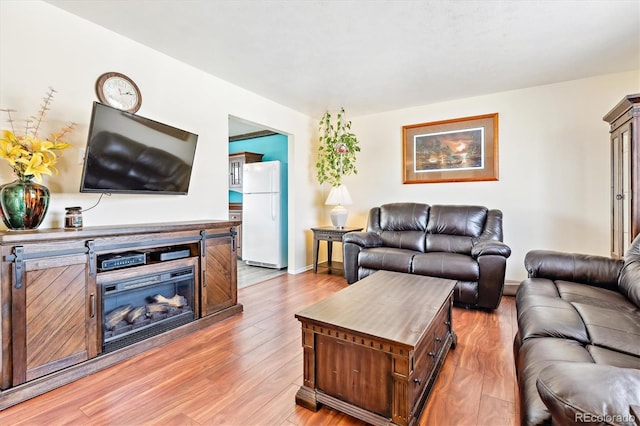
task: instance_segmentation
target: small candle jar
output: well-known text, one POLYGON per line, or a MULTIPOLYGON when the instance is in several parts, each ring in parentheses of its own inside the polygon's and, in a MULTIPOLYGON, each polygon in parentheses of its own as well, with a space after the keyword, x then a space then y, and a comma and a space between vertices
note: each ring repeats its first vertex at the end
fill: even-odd
POLYGON ((66 207, 65 218, 65 228, 70 229, 79 229, 83 227, 82 208, 80 207, 66 207))

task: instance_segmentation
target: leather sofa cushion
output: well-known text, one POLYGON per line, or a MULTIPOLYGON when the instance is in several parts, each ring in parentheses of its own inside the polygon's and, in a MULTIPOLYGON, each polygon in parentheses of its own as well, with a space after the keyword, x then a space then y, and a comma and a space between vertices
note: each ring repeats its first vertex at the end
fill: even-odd
POLYGON ((564 281, 556 281, 555 283, 562 298, 567 301, 608 308, 634 312, 640 312, 624 295, 618 292, 597 287, 576 283, 564 281))
POLYGON ((479 237, 483 231, 487 217, 488 208, 479 206, 433 205, 431 209, 427 226, 427 232, 431 234, 442 234, 475 237, 479 237))
POLYGON ((578 303, 573 304, 584 322, 592 344, 610 349, 628 353, 635 356, 640 356, 640 314, 578 303))
POLYGON ((367 230, 375 232, 380 235, 383 246, 388 247, 405 249, 423 252, 425 251, 425 243, 424 239, 426 230, 427 221, 429 216, 430 206, 426 204, 416 203, 390 203, 371 210, 367 230))
POLYGON ((398 248, 421 252, 425 252, 425 241, 424 232, 420 231, 388 231, 386 230, 379 233, 384 247, 398 248))
POLYGON ((631 368, 640 369, 640 358, 617 351, 604 348, 598 346, 588 345, 587 349, 596 363, 610 365, 623 368, 631 368))
POLYGON ((427 253, 419 253, 414 256, 411 272, 415 274, 432 276, 442 278, 467 281, 478 281, 479 277, 479 265, 475 260, 468 256, 454 253, 438 252, 429 252, 427 253))
POLYGON ((425 252, 444 252, 465 254, 465 255, 470 256, 473 245, 472 238, 465 236, 448 235, 440 234, 427 234, 425 238, 425 252))
POLYGON ((412 259, 415 254, 415 251, 396 248, 382 247, 376 247, 378 248, 363 249, 358 255, 358 262, 361 267, 379 270, 387 270, 391 271, 409 273, 410 271, 412 259))
POLYGON ((539 278, 529 278, 523 281, 522 281, 518 288, 516 295, 516 304, 527 298, 531 294, 540 296, 559 297, 559 294, 557 288, 552 280, 539 278))
POLYGON ((516 361, 519 380, 521 384, 520 392, 521 406, 528 408, 522 411, 522 425, 531 425, 548 424, 549 412, 540 398, 536 386, 536 382, 540 372, 545 368, 560 361, 567 361, 592 363, 593 360, 587 350, 579 343, 572 340, 553 338, 537 338, 523 341, 518 352, 516 361))
POLYGON ((613 262, 608 258, 602 256, 598 256, 542 250, 532 250, 525 255, 525 264, 529 277, 542 278, 546 278, 554 280, 561 280, 586 284, 597 284, 601 287, 611 286, 611 289, 616 289, 619 270, 622 266, 622 262, 613 262))
POLYGON ((604 365, 584 363, 561 362, 547 367, 541 371, 537 380, 537 389, 542 400, 548 408, 553 417, 553 424, 563 425, 612 424, 633 426, 635 422, 629 411, 629 406, 640 404, 640 370, 626 369, 604 365))
POLYGON ((418 231, 425 232, 430 209, 429 205, 417 203, 392 203, 380 206, 379 210, 380 218, 379 216, 380 230, 387 231, 418 231))
POLYGON ((524 299, 520 301, 517 307, 518 315, 518 327, 520 336, 524 340, 531 338, 550 337, 574 340, 583 344, 589 344, 589 336, 582 318, 578 312, 571 303, 556 297, 530 295, 524 299))

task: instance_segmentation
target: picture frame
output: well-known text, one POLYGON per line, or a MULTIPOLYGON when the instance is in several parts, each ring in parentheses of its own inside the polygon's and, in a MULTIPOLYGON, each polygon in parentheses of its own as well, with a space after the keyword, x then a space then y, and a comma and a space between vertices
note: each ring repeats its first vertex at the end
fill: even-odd
POLYGON ((498 113, 488 114, 403 126, 403 184, 481 181, 497 181, 499 172, 498 131, 498 113))

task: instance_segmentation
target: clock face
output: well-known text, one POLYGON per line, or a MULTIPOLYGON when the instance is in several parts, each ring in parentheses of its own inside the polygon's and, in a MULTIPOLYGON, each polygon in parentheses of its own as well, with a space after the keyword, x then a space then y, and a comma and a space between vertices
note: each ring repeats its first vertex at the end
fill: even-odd
POLYGON ((100 101, 116 108, 131 112, 136 112, 140 108, 142 99, 140 92, 137 86, 131 79, 120 73, 110 72, 112 73, 106 73, 99 77, 95 87, 100 101))

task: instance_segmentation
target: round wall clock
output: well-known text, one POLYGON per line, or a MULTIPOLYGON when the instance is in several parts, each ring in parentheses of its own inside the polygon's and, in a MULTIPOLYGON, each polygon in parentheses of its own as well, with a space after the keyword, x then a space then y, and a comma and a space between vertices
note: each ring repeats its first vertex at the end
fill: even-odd
POLYGON ((116 72, 108 72, 101 75, 96 82, 96 92, 99 100, 103 103, 122 110, 134 113, 140 109, 142 101, 142 97, 139 88, 130 78, 123 74, 116 72))

